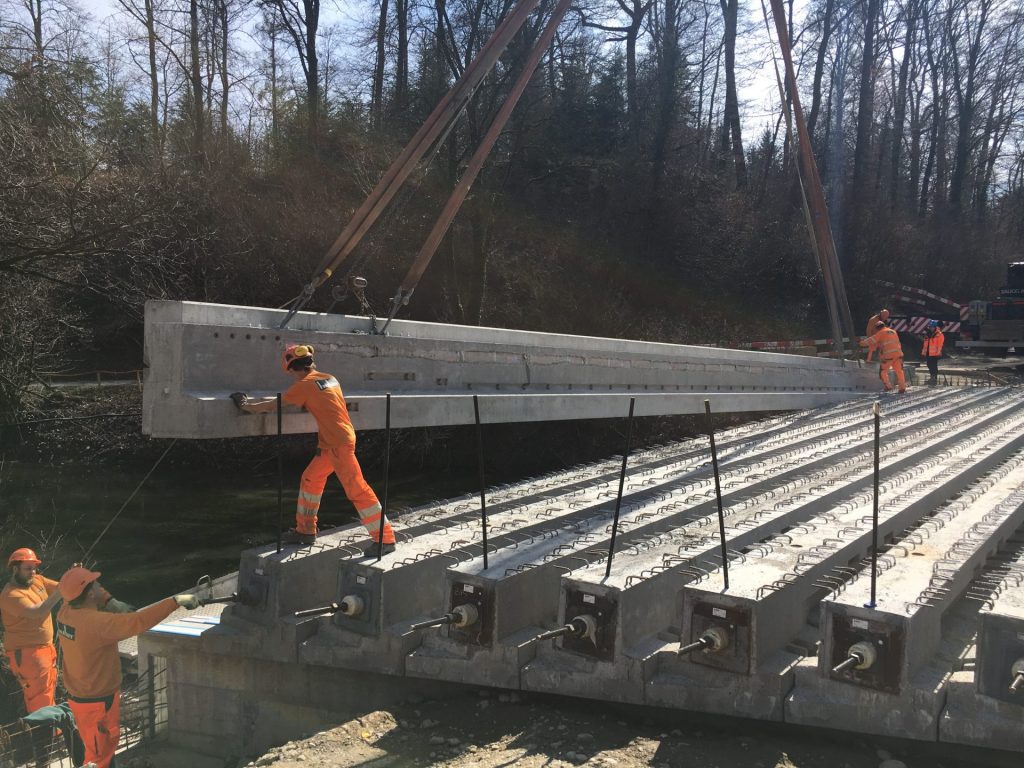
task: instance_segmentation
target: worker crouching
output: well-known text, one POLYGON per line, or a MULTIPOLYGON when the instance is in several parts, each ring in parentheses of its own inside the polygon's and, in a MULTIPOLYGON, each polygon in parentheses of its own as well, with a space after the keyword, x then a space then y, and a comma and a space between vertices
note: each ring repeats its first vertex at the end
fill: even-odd
POLYGON ((59 591, 65 602, 57 616, 57 632, 61 642, 63 678, 72 712, 85 748, 85 763, 93 762, 98 768, 109 768, 113 763, 119 737, 121 670, 118 642, 136 635, 158 624, 180 606, 190 609, 199 607, 199 600, 194 595, 182 595, 165 599, 134 612, 116 613, 100 610, 106 594, 98 582, 100 573, 77 566, 68 570, 59 581, 59 591))
MULTIPOLYGON (((289 344, 283 352, 282 367, 295 381, 281 397, 284 403, 300 407, 312 414, 318 426, 318 451, 302 474, 297 504, 295 529, 286 533, 285 543, 313 544, 316 536, 318 512, 326 482, 332 472, 336 474, 348 499, 355 507, 361 521, 373 543, 366 550, 367 556, 376 554, 383 534, 383 553, 394 551, 396 539, 391 524, 384 515, 377 496, 365 480, 355 454, 356 434, 350 419, 340 384, 335 376, 316 370, 313 346, 289 344)), ((277 410, 276 398, 251 398, 243 393, 233 393, 232 398, 241 411, 252 413, 271 413, 277 410)))
POLYGON ((860 342, 860 346, 867 346, 869 350, 869 356, 877 350, 880 363, 879 376, 886 391, 891 391, 893 387, 890 381, 889 372, 891 368, 895 373, 899 393, 905 393, 907 388, 903 366, 903 351, 897 332, 890 328, 886 327, 884 322, 880 320, 876 322, 874 334, 860 342))

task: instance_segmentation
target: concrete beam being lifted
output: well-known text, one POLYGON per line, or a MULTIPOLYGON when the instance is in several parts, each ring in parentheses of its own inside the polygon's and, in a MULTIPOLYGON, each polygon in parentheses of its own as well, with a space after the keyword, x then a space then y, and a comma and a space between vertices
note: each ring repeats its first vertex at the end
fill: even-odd
MULTIPOLYGON (((297 313, 286 330, 278 328, 286 312, 280 310, 189 302, 149 301, 145 311, 145 382, 142 432, 157 437, 214 438, 275 434, 275 415, 240 415, 227 396, 234 391, 270 396, 292 383, 280 370, 280 354, 287 343, 309 343, 315 347, 318 367, 339 377, 357 430, 382 428, 385 423, 385 394, 393 393, 391 425, 405 427, 469 424, 475 420, 471 395, 481 395, 481 420, 491 423, 625 416, 629 397, 636 397, 637 416, 701 413, 704 399, 711 396, 716 412, 779 411, 815 407, 880 389, 876 375, 856 362, 780 354, 408 321, 393 321, 386 336, 375 334, 372 318, 312 313, 297 313)), ((316 426, 310 415, 297 412, 284 414, 284 433, 313 432, 316 426)))

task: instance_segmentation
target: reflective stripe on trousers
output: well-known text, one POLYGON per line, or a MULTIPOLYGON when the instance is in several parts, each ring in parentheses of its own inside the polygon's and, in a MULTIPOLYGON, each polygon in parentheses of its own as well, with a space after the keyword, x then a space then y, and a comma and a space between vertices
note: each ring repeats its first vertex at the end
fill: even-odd
MULTIPOLYGON (((359 512, 361 520, 374 542, 379 539, 380 509, 379 499, 364 479, 352 445, 346 445, 332 449, 321 448, 309 463, 302 475, 297 505, 296 530, 306 534, 315 534, 318 508, 327 479, 332 472, 336 474, 347 497, 359 512)), ((394 533, 389 521, 385 519, 384 543, 395 543, 394 533)))

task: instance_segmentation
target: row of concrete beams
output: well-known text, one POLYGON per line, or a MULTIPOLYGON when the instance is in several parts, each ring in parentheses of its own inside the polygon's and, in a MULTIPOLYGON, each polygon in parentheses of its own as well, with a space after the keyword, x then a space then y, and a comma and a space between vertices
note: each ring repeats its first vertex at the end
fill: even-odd
MULTIPOLYGON (((474 421, 473 394, 480 397, 481 420, 487 423, 618 417, 627 415, 629 398, 635 396, 637 416, 701 413, 709 396, 716 412, 781 411, 815 407, 881 388, 873 369, 856 362, 780 354, 395 320, 384 335, 375 334, 373 318, 299 312, 286 329, 279 329, 284 310, 185 302, 149 301, 145 310, 145 383, 143 399, 143 433, 158 437, 210 438, 276 434, 276 415, 240 415, 227 396, 234 391, 270 396, 292 383, 280 368, 281 353, 288 342, 314 345, 318 367, 339 377, 356 429, 384 428, 386 393, 392 393, 391 425, 397 427, 469 424, 474 421)), ((282 431, 290 434, 316 431, 310 414, 289 411, 283 419, 282 431)))
MULTIPOLYGON (((360 535, 350 532, 342 532, 325 538, 313 551, 286 552, 281 555, 251 551, 243 557, 240 578, 243 588, 256 592, 265 591, 267 595, 261 610, 239 609, 243 620, 260 622, 286 631, 281 643, 263 643, 264 651, 274 658, 294 658, 295 643, 300 635, 305 636, 315 630, 316 621, 311 619, 277 621, 295 611, 331 602, 336 586, 330 567, 350 551, 332 546, 340 538, 360 535)), ((738 452, 735 471, 743 471, 744 466, 756 468, 763 473, 774 461, 776 471, 751 475, 764 487, 762 502, 777 505, 787 478, 794 477, 791 490, 799 485, 804 476, 814 478, 805 465, 801 474, 799 459, 790 459, 793 452, 803 452, 805 463, 809 455, 823 470, 835 465, 836 455, 866 451, 868 436, 862 421, 847 407, 844 412, 823 420, 830 428, 823 431, 818 422, 802 420, 792 437, 780 436, 778 440, 766 440, 754 447, 749 446, 738 452), (844 429, 864 432, 859 447, 836 451, 842 444, 844 429), (815 441, 797 439, 804 432, 816 434, 815 441), (792 444, 789 450, 778 451, 779 442, 792 444), (786 467, 778 462, 787 459, 794 466, 786 467)), ((417 567, 431 569, 432 574, 464 556, 449 543, 445 552, 445 536, 450 543, 450 532, 435 515, 427 525, 413 525, 410 529, 418 534, 401 560, 412 558, 428 563, 417 567), (424 537, 432 531, 439 531, 441 542, 424 537)), ((979 420, 981 413, 955 407, 945 421, 936 421, 937 414, 944 412, 942 406, 951 407, 964 397, 971 397, 979 404, 998 399, 992 391, 975 391, 939 401, 939 406, 927 411, 929 425, 914 432, 896 429, 894 433, 903 435, 900 451, 919 443, 932 431, 951 428, 953 420, 963 423, 979 420)), ((559 506, 553 506, 550 494, 541 494, 533 504, 510 504, 511 511, 525 510, 541 518, 574 514, 574 523, 585 517, 587 508, 572 497, 582 490, 577 487, 559 506)), ((709 492, 711 482, 705 470, 703 478, 683 483, 679 489, 681 497, 690 499, 690 504, 703 504, 705 513, 710 512, 709 492), (704 495, 694 494, 693 490, 702 490, 704 495)), ((919 409, 918 400, 926 404, 937 399, 935 394, 923 394, 917 398, 891 401, 889 408, 893 413, 893 423, 898 424, 919 409)), ((407 611, 437 609, 432 602, 435 588, 423 589, 421 578, 411 580, 418 587, 410 592, 419 602, 395 601, 407 611)), ((384 614, 397 621, 401 615, 378 608, 367 612, 359 623, 362 627, 371 615, 378 618, 373 625, 381 629, 384 614)), ((478 530, 459 531, 460 544, 472 554, 478 530)), ((557 519, 549 523, 538 521, 533 527, 535 533, 557 530, 557 519)), ((663 514, 685 515, 687 507, 684 503, 680 510, 664 505, 663 514)), ((381 567, 401 566, 395 555, 381 563, 381 567)), ((657 503, 664 490, 645 490, 657 503)), ((399 660, 388 662, 387 670, 400 663, 401 647, 394 647, 399 660)), ((363 565, 345 561, 339 566, 346 571, 363 565)), ((846 463, 866 465, 866 459, 854 456, 846 463)), ((392 578, 410 580, 411 569, 392 578)), ((731 481, 731 467, 723 476, 727 486, 731 481)), ((603 492, 599 492, 589 503, 597 502, 603 492)), ((242 637, 253 639, 252 633, 241 633, 242 637)), ((383 663, 384 655, 376 654, 379 663, 383 663)), ((463 512, 456 517, 465 518, 471 512, 463 512)), ((513 538, 511 545, 518 545, 521 540, 513 538)), ((901 460, 912 465, 913 457, 901 460)), ((644 511, 641 505, 637 510, 638 516, 644 511)), ((400 626, 393 634, 403 634, 400 626)), ((750 504, 744 499, 741 508, 750 504)), ((629 520, 631 507, 625 517, 629 520)), ((379 603, 388 598, 381 596, 379 603)))
MULTIPOLYGON (((270 658, 293 659, 295 639, 308 636, 315 628, 316 620, 305 616, 277 624, 279 617, 333 601, 334 579, 324 577, 324 564, 362 554, 355 544, 364 539, 360 528, 352 526, 319 539, 316 545, 297 553, 250 550, 243 555, 240 571, 242 588, 266 595, 259 609, 241 608, 227 620, 255 621, 286 631, 280 642, 263 645, 270 658)), ((490 546, 518 546, 524 537, 550 538, 564 528, 581 534, 580 526, 590 516, 601 515, 600 526, 606 526, 612 512, 613 479, 600 464, 591 472, 585 468, 489 495, 490 546)), ((480 551, 479 513, 467 497, 396 518, 396 533, 401 543, 401 553, 370 569, 376 571, 409 564, 410 568, 386 579, 412 580, 419 585, 432 583, 427 576, 480 551)), ((665 493, 707 492, 711 484, 708 452, 686 444, 672 450, 649 451, 635 470, 643 479, 626 494, 626 523, 643 509, 644 499, 660 500, 665 493)), ((790 432, 769 433, 765 439, 751 441, 749 426, 724 437, 729 469, 725 476, 786 457, 806 442, 795 439, 790 432)), ((394 609, 366 611, 356 625, 360 635, 367 620, 379 628, 416 617, 415 609, 430 610, 435 592, 421 587, 409 593, 406 600, 388 602, 394 609)), ((815 447, 840 438, 853 424, 865 424, 864 409, 846 405, 831 409, 826 429, 790 416, 790 422, 815 435, 815 447)), ((395 641, 391 656, 374 651, 372 663, 382 664, 382 671, 391 671, 404 660, 404 643, 395 641)), ((388 594, 399 594, 401 589, 388 589, 370 605, 379 606, 388 594)), ((686 507, 661 509, 675 517, 687 514, 686 507)), ((234 645, 254 636, 243 632, 229 639, 234 645)), ((340 568, 362 570, 365 565, 346 561, 340 568)), ((357 578, 372 586, 381 582, 362 573, 357 578)), ((898 411, 911 407, 901 403, 893 405, 898 411)))
POLYGON ((880 561, 875 604, 871 603, 870 569, 822 604, 820 625, 821 647, 816 664, 804 660, 797 668, 797 684, 787 704, 786 721, 830 725, 844 729, 923 739, 933 738, 946 697, 946 684, 953 665, 937 657, 943 636, 943 618, 957 605, 980 567, 1024 524, 1024 455, 1018 453, 958 500, 944 507, 900 540, 880 561))
MULTIPOLYGON (((691 680, 672 685, 666 680, 647 687, 665 653, 674 651, 658 633, 679 625, 679 591, 701 573, 694 569, 696 559, 680 553, 677 564, 664 569, 658 548, 617 560, 610 578, 600 568, 584 568, 563 578, 561 617, 567 623, 586 612, 585 600, 602 601, 592 643, 595 651, 586 658, 577 639, 570 640, 567 655, 565 643, 543 648, 536 660, 523 669, 523 688, 640 702, 648 702, 691 708, 686 695, 700 696, 691 680), (673 605, 669 615, 650 611, 650 605, 673 605)), ((684 598, 684 611, 697 601, 714 622, 714 608, 726 612, 737 626, 744 620, 749 626, 745 646, 729 666, 731 672, 746 671, 767 660, 798 632, 803 620, 758 620, 761 608, 769 613, 779 604, 803 617, 807 614, 798 609, 814 595, 813 574, 808 581, 797 577, 798 589, 770 591, 762 589, 786 578, 796 557, 780 561, 752 558, 740 566, 735 587, 730 583, 729 596, 716 601, 717 584, 684 598), (788 606, 783 599, 791 592, 799 593, 788 606)), ((1002 410, 998 419, 978 420, 940 448, 939 459, 933 452, 918 456, 915 465, 885 479, 886 486, 912 485, 923 502, 908 509, 901 503, 898 517, 890 522, 893 530, 906 525, 952 493, 956 493, 999 461, 997 457, 980 465, 973 462, 947 478, 943 477, 980 438, 995 442, 1003 459, 1022 442, 1018 432, 1024 424, 1024 411, 1018 402, 1011 412, 1002 410)), ((843 541, 843 566, 870 542, 870 531, 840 540, 841 532, 858 531, 858 522, 870 508, 870 497, 866 488, 810 522, 815 526, 804 538, 818 546, 831 539, 843 541)), ((736 702, 733 689, 720 698, 705 694, 699 708, 717 712, 716 707, 733 707, 734 714, 780 717, 782 690, 769 691, 765 699, 736 702)), ((688 643, 697 640, 687 631, 696 619, 692 613, 683 616, 683 640, 688 643)), ((762 519, 755 530, 761 539, 773 532, 762 519)))
POLYGON ((1015 751, 1024 751, 1024 686, 1020 682, 1024 669, 1024 537, 1021 531, 1004 553, 990 561, 990 566, 975 582, 976 586, 970 597, 983 603, 976 639, 964 655, 964 663, 955 668, 949 680, 946 706, 940 721, 940 740, 1015 751))
MULTIPOLYGON (((371 646, 370 659, 358 662, 392 672, 402 664, 409 640, 395 640, 420 613, 437 609, 437 587, 431 579, 454 562, 479 553, 480 530, 467 501, 453 505, 457 513, 445 516, 432 509, 395 522, 404 543, 399 554, 371 566, 345 559, 338 567, 344 572, 361 571, 354 577, 341 577, 342 582, 362 581, 365 589, 375 589, 384 580, 416 585, 416 589, 389 588, 369 600, 370 607, 358 620, 347 621, 343 613, 333 621, 354 626, 357 637, 349 638, 362 646, 371 646), (372 647, 383 628, 389 626, 390 655, 372 647), (407 566, 379 579, 368 575, 407 566), (369 625, 375 628, 369 640, 364 628, 369 625), (420 520, 428 512, 430 517, 426 524, 420 520), (403 594, 401 601, 387 596, 403 594)), ((362 533, 350 529, 322 538, 313 549, 277 554, 253 549, 243 555, 239 579, 245 590, 267 594, 259 610, 240 608, 224 624, 239 620, 259 622, 284 632, 279 643, 259 643, 269 658, 294 659, 295 643, 316 631, 316 618, 288 618, 293 612, 334 602, 335 579, 329 565, 358 551, 350 546, 362 533)), ((735 477, 744 488, 753 480, 765 488, 760 501, 777 505, 786 481, 795 488, 813 476, 810 469, 831 467, 840 455, 850 464, 866 462, 855 457, 869 446, 867 406, 845 406, 830 409, 820 422, 795 419, 796 429, 753 443, 725 434, 724 445, 736 445, 723 464, 723 480, 728 488, 735 477)), ((583 534, 579 527, 589 516, 602 516, 597 525, 606 528, 612 512, 609 487, 583 488, 578 475, 557 477, 545 493, 536 493, 536 484, 528 484, 524 495, 506 489, 509 498, 490 505, 491 546, 519 547, 523 537, 556 537, 568 522, 567 533, 583 534)), ((662 457, 645 463, 641 489, 627 494, 623 525, 635 536, 711 510, 712 483, 706 457, 684 450, 677 460, 662 457), (667 493, 680 499, 664 504, 667 493), (631 529, 634 518, 644 526, 631 529)), ((972 415, 957 405, 966 396, 980 403, 998 399, 994 390, 980 390, 945 398, 929 414, 947 413, 948 419, 967 423, 972 415)), ((900 425, 938 395, 924 393, 917 398, 890 402, 894 425, 900 425)), ((903 445, 915 445, 925 433, 952 425, 933 419, 930 426, 906 436, 903 445)), ((328 630, 310 643, 310 661, 321 658, 317 644, 338 645, 328 630)), ((230 638, 232 644, 256 639, 252 633, 241 632, 230 638)), ((327 651, 341 663, 355 653, 327 651)), ((342 625, 340 633, 353 631, 342 625)), ((728 491, 726 499, 740 492, 728 491)))
MULTIPOLYGON (((793 684, 793 670, 801 656, 813 655, 816 637, 804 634, 808 618, 815 624, 818 599, 856 573, 857 563, 870 551, 872 492, 858 494, 831 514, 814 519, 758 545, 730 569, 729 589, 724 588, 722 571, 684 589, 681 644, 693 650, 679 659, 665 652, 647 691, 647 701, 714 712, 783 720, 783 703, 793 684)), ((943 461, 928 460, 923 466, 882 483, 878 536, 884 542, 955 494, 989 468, 1006 471, 1000 464, 1019 444, 1005 433, 1001 444, 983 456, 973 455, 969 442, 947 449, 943 461)), ((991 495, 970 512, 978 515, 991 495)), ((925 558, 914 557, 911 564, 921 566, 925 558)), ((1024 469, 1019 469, 1014 479, 1024 479, 1024 469)), ((972 517, 962 515, 958 523, 972 517)), ((1024 464, 1019 456, 1014 463, 1024 464)))
MULTIPOLYGON (((741 593, 757 616, 745 647, 747 674, 686 662, 689 685, 666 685, 678 645, 693 635, 694 612, 686 629, 688 594, 714 600, 706 572, 716 564, 708 479, 687 462, 674 462, 672 446, 644 459, 651 465, 630 478, 638 495, 610 581, 603 578, 608 508, 591 499, 593 514, 551 511, 550 528, 538 523, 532 532, 501 534, 484 570, 473 530, 446 553, 427 538, 418 552, 373 566, 353 558, 340 548, 285 554, 283 567, 264 583, 285 592, 270 610, 232 607, 223 633, 206 633, 219 650, 231 649, 355 669, 385 669, 393 673, 661 703, 685 709, 716 711, 711 694, 697 701, 691 691, 716 687, 700 674, 717 675, 719 687, 730 687, 738 706, 731 712, 765 717, 766 688, 756 682, 785 648, 785 635, 800 634, 796 628, 774 633, 762 614, 772 604, 776 615, 790 615, 784 600, 802 620, 828 587, 848 578, 863 551, 868 457, 865 434, 850 444, 834 435, 844 424, 854 432, 866 431, 858 410, 843 406, 820 420, 795 424, 791 440, 734 439, 737 466, 725 480, 734 484, 726 499, 729 548, 747 550, 733 565, 729 595, 741 593), (321 588, 336 601, 363 595, 364 632, 344 613, 296 622, 282 610, 320 601, 309 596, 321 588), (554 646, 529 642, 541 630, 590 609, 593 622, 583 637, 566 637, 554 646), (414 619, 443 614, 452 617, 440 634, 411 631, 414 619), (689 476, 678 482, 657 471, 673 466, 689 476), (829 452, 846 455, 829 470, 820 462, 829 452), (368 590, 358 580, 382 582, 391 573, 386 589, 368 590), (791 567, 771 582, 763 569, 778 571, 784 564, 791 567), (801 458, 816 470, 795 477, 801 458), (300 580, 301 561, 317 562, 300 580), (786 441, 800 446, 796 453, 781 450, 786 441), (654 487, 648 499, 641 493, 649 479, 654 487), (673 688, 681 695, 657 698, 673 688)), ((992 472, 906 540, 936 532, 969 531, 947 549, 963 564, 953 572, 958 589, 982 552, 1012 527, 1016 508, 1000 519, 991 515, 967 525, 970 516, 992 505, 992 488, 1012 473, 1021 417, 1021 399, 1014 391, 976 390, 942 396, 934 392, 886 401, 886 452, 883 464, 883 532, 898 529, 911 514, 903 508, 947 498, 969 477, 992 472)), ((570 473, 528 486, 535 495, 579 481, 570 473)), ((915 568, 936 549, 921 546, 905 558, 915 568)), ((435 523, 432 537, 451 536, 456 528, 435 523)), ((893 550, 881 562, 896 585, 893 550)), ((930 583, 924 602, 932 611, 934 595, 947 595, 930 583)), ((511 505, 518 495, 513 487, 501 489, 511 505)), ((276 557, 264 554, 256 560, 263 568, 276 557)))
MULTIPOLYGON (((439 636, 433 635, 408 659, 407 673, 453 680, 468 679, 490 684, 500 683, 487 675, 501 675, 502 684, 514 686, 518 667, 533 656, 536 646, 528 640, 553 624, 557 580, 564 573, 595 563, 591 568, 607 587, 603 574, 608 528, 596 535, 570 536, 521 550, 496 553, 486 570, 479 558, 448 569, 448 612, 452 611, 470 588, 481 613, 481 622, 464 632, 453 630, 439 636), (494 663, 478 663, 494 655, 494 663), (517 658, 521 664, 506 663, 517 658), (468 653, 474 663, 467 665, 468 653)), ((803 465, 803 471, 774 472, 764 465, 724 496, 729 547, 744 547, 786 526, 805 520, 814 510, 831 508, 852 487, 867 487, 868 443, 860 445, 860 455, 841 462, 811 462, 803 465)), ((612 581, 625 571, 626 587, 645 578, 645 573, 677 571, 670 578, 692 576, 700 566, 711 567, 720 552, 713 501, 705 494, 688 500, 701 515, 678 529, 631 528, 626 514, 621 522, 627 523, 612 581), (645 567, 636 572, 633 557, 643 559, 645 567)), ((888 457, 886 476, 900 467, 912 473, 923 449, 919 434, 902 442, 901 455, 888 457)), ((934 429, 950 425, 941 421, 928 427, 934 429)), ((657 622, 659 612, 647 612, 657 622)), ((614 695, 625 695, 619 687, 614 695)), ((645 511, 638 518, 653 514, 645 511)))

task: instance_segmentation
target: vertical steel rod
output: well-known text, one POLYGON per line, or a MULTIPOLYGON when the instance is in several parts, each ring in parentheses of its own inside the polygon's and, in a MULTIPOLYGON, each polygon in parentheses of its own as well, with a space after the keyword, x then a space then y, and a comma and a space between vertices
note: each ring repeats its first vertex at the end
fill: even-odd
POLYGON ((477 439, 481 513, 483 560, 484 569, 488 569, 487 519, 485 489, 484 454, 482 428, 480 417, 478 396, 473 394, 473 400, 477 439))
POLYGON ((880 438, 880 405, 877 401, 873 406, 874 424, 874 492, 872 526, 872 544, 870 602, 866 607, 872 608, 876 607, 876 592, 877 570, 879 507, 879 460, 880 438))
POLYGON ((615 508, 605 575, 606 579, 610 574, 615 548, 616 537, 627 465, 628 457, 630 451, 635 402, 635 398, 631 397, 630 402, 627 426, 627 435, 625 449, 623 453, 618 491, 615 508))
POLYGON ((277 433, 278 438, 277 445, 278 496, 278 509, 279 517, 277 529, 277 553, 281 553, 282 545, 283 513, 283 471, 282 434, 282 395, 279 391, 276 395, 277 433))
POLYGON ((704 403, 712 460, 718 515, 724 587, 726 592, 729 587, 728 565, 724 518, 716 444, 715 442, 713 420, 710 399, 705 399, 704 403))
POLYGON ((391 434, 391 392, 386 393, 385 434, 385 448, 383 502, 378 534, 378 541, 377 562, 381 560, 383 554, 385 521, 387 520, 390 458, 391 434))

